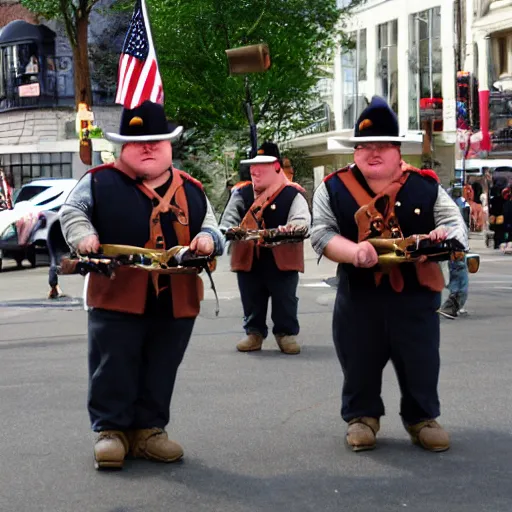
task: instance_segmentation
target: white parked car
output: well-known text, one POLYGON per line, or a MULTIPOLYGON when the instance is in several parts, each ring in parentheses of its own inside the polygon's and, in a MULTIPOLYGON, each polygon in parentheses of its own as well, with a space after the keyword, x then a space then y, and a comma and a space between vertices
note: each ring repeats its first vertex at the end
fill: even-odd
POLYGON ((19 267, 26 258, 34 268, 36 264, 36 252, 47 252, 46 242, 48 227, 57 217, 57 213, 78 181, 74 179, 66 179, 54 178, 52 179, 38 179, 24 185, 14 195, 14 205, 12 209, 0 211, 0 270, 2 269, 2 258, 11 258, 16 260, 19 267))

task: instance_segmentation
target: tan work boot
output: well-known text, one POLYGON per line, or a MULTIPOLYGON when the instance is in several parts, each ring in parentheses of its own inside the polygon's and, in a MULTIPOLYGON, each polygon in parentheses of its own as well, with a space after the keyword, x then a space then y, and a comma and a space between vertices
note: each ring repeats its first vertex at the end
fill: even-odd
POLYGON ((299 354, 301 351, 300 345, 297 342, 295 336, 291 335, 275 335, 276 340, 278 345, 280 349, 283 353, 292 355, 293 354, 299 354))
POLYGON ((152 428, 148 429, 142 429, 133 431, 131 437, 131 451, 134 457, 163 462, 175 462, 182 458, 184 454, 182 447, 177 443, 168 439, 168 436, 164 429, 158 428, 152 428))
POLYGON ((263 341, 264 339, 262 335, 252 333, 247 335, 247 337, 238 343, 236 347, 238 351, 245 352, 256 351, 261 350, 263 341))
POLYGON ((360 418, 355 418, 349 421, 349 425, 347 430, 346 439, 348 444, 354 452, 374 449, 376 445, 376 435, 380 428, 380 424, 379 419, 371 417, 358 417, 360 418))
POLYGON ((413 444, 419 445, 426 450, 434 452, 440 452, 448 450, 450 447, 450 443, 449 434, 441 427, 437 421, 433 420, 427 420, 416 424, 407 426, 406 429, 410 435, 413 444))
POLYGON ((125 457, 129 449, 129 443, 124 431, 107 430, 99 433, 98 437, 95 443, 94 449, 95 463, 95 468, 99 469, 105 468, 122 469, 125 457))

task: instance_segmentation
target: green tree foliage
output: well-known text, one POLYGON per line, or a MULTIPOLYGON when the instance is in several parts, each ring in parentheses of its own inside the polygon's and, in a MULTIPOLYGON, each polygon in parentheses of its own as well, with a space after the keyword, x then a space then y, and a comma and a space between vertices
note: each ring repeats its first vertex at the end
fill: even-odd
MULTIPOLYGON (((331 61, 336 40, 344 42, 340 21, 349 14, 348 8, 338 9, 335 0, 182 0, 149 0, 148 4, 154 41, 164 85, 166 109, 169 115, 189 128, 194 127, 202 133, 221 131, 232 140, 248 126, 242 106, 245 97, 244 80, 242 76, 229 76, 227 58, 224 50, 251 44, 268 43, 273 64, 268 72, 249 75, 254 107, 255 121, 267 137, 273 138, 311 123, 309 112, 314 86, 323 74, 320 67, 331 61)), ((350 8, 362 1, 352 0, 350 8)))
POLYGON ((74 68, 75 100, 77 104, 82 101, 92 105, 92 97, 88 45, 88 32, 90 12, 99 0, 21 0, 22 5, 31 11, 47 20, 58 20, 63 22, 73 52, 74 68))

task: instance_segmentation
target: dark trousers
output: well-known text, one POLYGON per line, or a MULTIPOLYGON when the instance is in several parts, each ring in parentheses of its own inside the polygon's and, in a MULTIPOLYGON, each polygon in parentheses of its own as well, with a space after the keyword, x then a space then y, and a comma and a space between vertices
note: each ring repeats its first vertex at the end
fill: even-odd
POLYGON ((136 315, 94 309, 88 312, 89 346, 89 385, 88 408, 93 431, 138 429, 155 427, 163 428, 169 423, 169 409, 177 372, 190 339, 195 319, 174 319, 169 315, 156 314, 136 315))
POLYGON ((240 291, 244 315, 244 328, 247 334, 261 334, 265 339, 268 334, 268 328, 266 323, 269 297, 271 300, 271 316, 273 324, 273 333, 279 335, 297 335, 300 329, 297 316, 298 308, 298 299, 296 295, 299 279, 298 272, 292 271, 280 271, 274 266, 269 265, 268 267, 258 266, 250 272, 237 272, 238 285, 240 291))
POLYGON ((58 286, 58 267, 63 256, 69 253, 69 248, 62 233, 60 222, 56 221, 50 226, 47 239, 47 246, 50 259, 49 274, 49 284, 52 288, 58 286))
POLYGON ((342 393, 342 418, 346 421, 363 416, 379 418, 385 413, 381 393, 382 371, 390 359, 396 372, 401 392, 400 413, 405 424, 414 424, 423 420, 436 418, 441 414, 437 389, 440 365, 439 347, 440 335, 438 309, 440 305, 441 294, 426 290, 422 291, 395 293, 386 285, 382 289, 370 290, 366 293, 353 293, 339 288, 335 304, 333 323, 333 334, 336 351, 342 367, 344 378, 342 393))
POLYGON ((505 241, 505 234, 506 232, 505 227, 502 223, 501 225, 492 225, 491 228, 494 232, 494 236, 493 240, 494 244, 494 249, 499 249, 501 244, 505 241))

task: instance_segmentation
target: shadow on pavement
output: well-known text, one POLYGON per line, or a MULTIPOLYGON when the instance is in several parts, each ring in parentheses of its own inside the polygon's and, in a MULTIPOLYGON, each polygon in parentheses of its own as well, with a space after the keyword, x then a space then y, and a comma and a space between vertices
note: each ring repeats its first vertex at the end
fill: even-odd
POLYGON ((227 470, 220 465, 212 467, 197 459, 187 459, 176 465, 163 465, 146 461, 128 461, 122 473, 115 474, 113 478, 140 482, 144 479, 158 476, 170 485, 179 484, 187 488, 197 500, 207 500, 214 511, 216 501, 223 503, 230 510, 237 510, 236 504, 240 504, 240 510, 260 510, 279 511, 292 509, 296 511, 311 510, 394 511, 403 509, 440 512, 471 511, 508 511, 512 502, 512 488, 509 480, 512 451, 512 437, 504 432, 481 430, 460 429, 453 432, 453 445, 450 451, 440 454, 429 453, 411 445, 405 434, 403 440, 390 440, 382 436, 376 451, 354 454, 342 445, 342 440, 332 446, 331 459, 322 461, 322 468, 309 470, 301 466, 286 474, 272 474, 271 454, 254 453, 257 471, 261 471, 262 458, 266 457, 270 465, 268 476, 258 476, 227 470), (360 468, 365 465, 372 469, 378 466, 386 471, 386 476, 366 476, 360 468))

